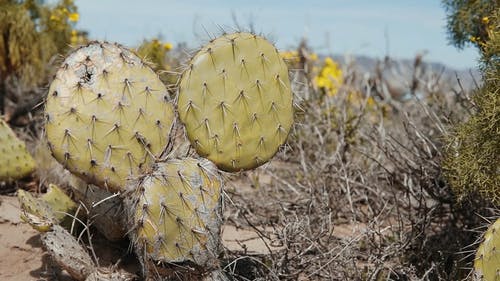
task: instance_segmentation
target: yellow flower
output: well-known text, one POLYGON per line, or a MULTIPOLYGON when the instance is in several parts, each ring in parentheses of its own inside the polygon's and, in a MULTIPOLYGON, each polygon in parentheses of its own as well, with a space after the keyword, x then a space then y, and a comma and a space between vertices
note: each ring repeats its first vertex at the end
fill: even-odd
POLYGON ((284 59, 291 59, 298 56, 297 52, 295 51, 282 51, 284 52, 280 52, 281 57, 284 59))
POLYGON ((338 65, 334 60, 329 57, 325 59, 324 65, 317 77, 314 77, 314 81, 317 87, 322 88, 327 95, 332 96, 336 95, 340 86, 342 85, 343 81, 343 75, 342 71, 338 66, 338 65))
POLYGON ((79 19, 79 14, 77 13, 70 13, 68 17, 69 21, 73 22, 77 22, 79 19))
POLYGON ((488 24, 489 22, 489 17, 486 16, 482 18, 482 22, 485 24, 488 24))
POLYGON ((173 47, 173 45, 171 43, 167 42, 168 43, 164 43, 163 46, 166 51, 168 51, 172 49, 173 47))
POLYGON ((476 37, 472 36, 469 37, 471 38, 469 38, 471 42, 476 42, 477 41, 476 37))
POLYGON ((315 61, 318 59, 318 55, 315 53, 311 53, 310 58, 310 60, 315 61))
POLYGON ((57 21, 60 19, 55 15, 51 15, 50 18, 51 21, 57 21))
POLYGON ((328 57, 325 59, 325 64, 328 66, 333 66, 335 65, 336 67, 336 62, 334 62, 332 58, 328 57))

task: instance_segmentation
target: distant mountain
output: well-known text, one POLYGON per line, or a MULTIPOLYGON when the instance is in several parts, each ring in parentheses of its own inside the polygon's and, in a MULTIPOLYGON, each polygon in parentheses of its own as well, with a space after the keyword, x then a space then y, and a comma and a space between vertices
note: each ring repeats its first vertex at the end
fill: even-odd
MULTIPOLYGON (((403 83, 406 81, 411 81, 413 75, 415 59, 392 59, 394 58, 379 59, 361 55, 353 56, 334 55, 333 59, 343 65, 350 64, 355 68, 356 72, 361 73, 375 73, 378 67, 381 70, 383 77, 391 82, 398 83, 403 83)), ((429 80, 432 75, 436 80, 439 76, 439 84, 451 85, 454 89, 458 90, 460 86, 457 79, 458 78, 464 90, 471 90, 476 88, 481 82, 481 77, 477 68, 465 69, 455 69, 447 66, 441 63, 431 62, 425 61, 425 57, 423 57, 421 72, 423 72, 418 74, 429 80)))

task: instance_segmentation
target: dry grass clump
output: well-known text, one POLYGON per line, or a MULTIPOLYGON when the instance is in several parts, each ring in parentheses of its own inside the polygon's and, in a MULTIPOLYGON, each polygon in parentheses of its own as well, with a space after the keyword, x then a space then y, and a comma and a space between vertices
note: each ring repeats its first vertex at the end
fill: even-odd
POLYGON ((243 239, 240 250, 227 252, 228 265, 225 270, 233 272, 237 280, 458 280, 468 276, 473 258, 471 245, 479 235, 474 230, 485 221, 480 217, 492 215, 488 202, 472 201, 458 202, 442 175, 441 167, 443 139, 451 123, 467 118, 469 104, 466 98, 469 94, 458 82, 442 81, 440 74, 422 63, 421 57, 416 57, 412 67, 404 69, 405 73, 389 63, 382 64, 371 74, 357 73, 355 63, 344 67, 344 83, 336 94, 331 97, 323 94, 307 79, 308 73, 296 71, 294 77, 297 96, 297 125, 287 147, 277 160, 253 173, 245 173, 227 193, 227 225, 254 229, 267 249, 260 253, 250 252, 243 239), (398 95, 393 95, 390 90, 393 82, 383 78, 388 71, 404 86, 398 95), (253 188, 242 188, 249 183, 253 188))

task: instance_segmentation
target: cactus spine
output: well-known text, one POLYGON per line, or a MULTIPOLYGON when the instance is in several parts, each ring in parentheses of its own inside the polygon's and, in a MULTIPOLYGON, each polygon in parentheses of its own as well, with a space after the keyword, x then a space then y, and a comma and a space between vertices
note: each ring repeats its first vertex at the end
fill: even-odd
POLYGON ((35 170, 35 162, 31 155, 28 152, 25 145, 15 134, 5 121, 0 118, 0 154, 2 155, 0 159, 0 181, 9 181, 25 177, 35 170))
POLYGON ((268 161, 277 151, 286 139, 293 121, 292 97, 287 67, 276 48, 262 37, 248 33, 235 33, 222 36, 212 41, 201 49, 190 61, 188 69, 183 73, 180 85, 178 104, 179 117, 185 125, 188 137, 198 153, 212 161, 221 169, 227 171, 237 171, 255 168, 268 161))

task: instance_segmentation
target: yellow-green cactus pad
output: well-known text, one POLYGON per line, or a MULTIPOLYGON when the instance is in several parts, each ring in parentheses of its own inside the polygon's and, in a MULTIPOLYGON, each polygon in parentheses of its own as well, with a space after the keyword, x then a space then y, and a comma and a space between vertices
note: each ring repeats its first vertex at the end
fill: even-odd
POLYGON ((475 259, 474 264, 474 280, 495 281, 500 280, 500 219, 497 219, 496 222, 491 225, 485 233, 484 236, 483 241, 478 248, 475 259))
POLYGON ((100 42, 94 42, 76 50, 67 57, 57 72, 48 92, 46 107, 46 123, 45 128, 49 146, 55 158, 69 170, 92 183, 116 191, 124 187, 127 178, 136 176, 149 169, 166 148, 169 140, 169 136, 174 119, 173 107, 168 100, 167 90, 156 74, 133 53, 119 45, 100 42))
POLYGON ((19 139, 4 120, 0 119, 0 155, 1 153, 0 162, 0 181, 8 181, 22 178, 28 175, 34 171, 36 167, 34 160, 27 150, 24 142, 19 139))
POLYGON ((54 213, 57 220, 61 221, 65 218, 68 213, 70 213, 77 208, 77 204, 61 189, 57 186, 53 184, 49 184, 48 191, 40 198, 44 201, 51 207, 54 213))
POLYGON ((214 40, 200 50, 191 60, 181 79, 178 101, 178 110, 181 121, 185 124, 187 135, 198 154, 211 160, 221 169, 227 171, 240 171, 254 168, 268 161, 286 140, 293 121, 292 94, 286 65, 276 48, 262 37, 248 33, 226 34, 214 40))
POLYGON ((157 263, 192 262, 207 269, 215 264, 220 248, 221 204, 221 194, 222 182, 214 165, 206 159, 199 160, 191 158, 184 159, 172 159, 165 163, 158 163, 158 167, 150 174, 140 179, 138 183, 129 187, 134 194, 126 209, 132 212, 131 216, 132 240, 135 245, 139 256, 145 259, 146 268, 157 263))
POLYGON ((29 192, 22 190, 18 190, 18 198, 21 208, 21 219, 31 225, 35 229, 41 232, 45 232, 50 230, 53 224, 59 224, 69 213, 73 213, 77 206, 75 202, 58 187, 56 185, 50 184, 47 192, 40 198, 36 198, 29 192))
POLYGON ((35 197, 29 192, 19 189, 18 192, 18 199, 20 203, 21 211, 20 217, 24 221, 29 224, 35 229, 41 232, 47 232, 52 228, 53 224, 57 224, 58 221, 56 217, 55 213, 50 205, 45 201, 41 199, 35 197))

